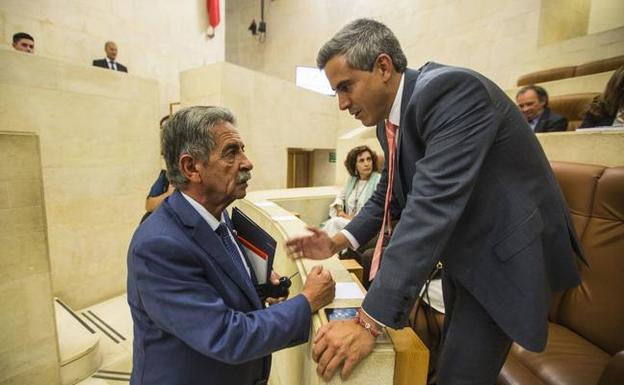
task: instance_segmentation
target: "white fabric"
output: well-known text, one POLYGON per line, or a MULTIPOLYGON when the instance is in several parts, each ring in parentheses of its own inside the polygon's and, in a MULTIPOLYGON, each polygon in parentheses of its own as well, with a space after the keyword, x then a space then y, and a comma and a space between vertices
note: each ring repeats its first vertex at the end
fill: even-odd
POLYGON ((342 229, 344 230, 340 230, 340 231, 347 239, 350 244, 352 249, 355 250, 357 250, 358 249, 360 245, 353 235, 346 230, 342 229))
POLYGON ((620 108, 617 113, 615 118, 612 124, 613 127, 617 127, 624 126, 624 108, 620 108))
POLYGON ((341 217, 330 217, 324 224, 323 229, 330 237, 342 231, 351 220, 341 217))
MULTIPOLYGON (((443 295, 442 288, 441 279, 432 279, 429 284, 428 297, 426 294, 422 299, 436 310, 444 314, 445 310, 443 299, 443 295)), ((420 294, 423 295, 424 286, 420 294)))
POLYGON ((396 126, 400 126, 401 107, 404 84, 405 74, 402 74, 400 82, 391 110, 389 114, 388 119, 392 124, 396 126))
POLYGON ((108 68, 111 70, 117 71, 117 67, 116 62, 111 60, 108 58, 106 58, 107 64, 108 64, 108 68))

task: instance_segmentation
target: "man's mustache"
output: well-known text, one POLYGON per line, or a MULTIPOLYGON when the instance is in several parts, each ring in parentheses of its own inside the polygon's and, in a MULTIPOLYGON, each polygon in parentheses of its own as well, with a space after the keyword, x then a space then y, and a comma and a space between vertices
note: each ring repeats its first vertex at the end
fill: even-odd
POLYGON ((241 171, 237 174, 236 179, 236 183, 238 184, 245 183, 249 180, 251 179, 251 172, 249 171, 241 171))

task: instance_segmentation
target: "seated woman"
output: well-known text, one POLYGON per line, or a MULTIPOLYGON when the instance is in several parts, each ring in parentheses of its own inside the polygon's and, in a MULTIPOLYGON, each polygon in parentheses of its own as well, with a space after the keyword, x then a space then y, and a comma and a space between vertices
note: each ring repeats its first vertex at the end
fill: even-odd
POLYGON ((624 126, 624 66, 620 66, 613 74, 607 84, 604 92, 596 98, 590 105, 579 128, 603 127, 608 126, 624 126))
POLYGON ((350 175, 342 189, 330 206, 329 213, 330 219, 325 222, 323 226, 325 231, 332 236, 344 228, 349 222, 360 210, 373 193, 381 177, 377 167, 377 157, 374 151, 367 146, 358 146, 349 151, 345 160, 344 164, 350 175))

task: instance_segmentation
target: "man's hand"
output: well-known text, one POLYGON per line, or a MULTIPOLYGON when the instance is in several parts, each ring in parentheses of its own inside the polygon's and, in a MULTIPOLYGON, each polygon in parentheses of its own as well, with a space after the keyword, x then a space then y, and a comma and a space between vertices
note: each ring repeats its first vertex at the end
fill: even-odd
MULTIPOLYGON (((267 296, 266 301, 269 305, 269 306, 275 304, 283 302, 287 299, 288 295, 287 296, 276 298, 272 297, 268 297, 267 296)), ((280 277, 274 270, 271 273, 270 282, 275 286, 279 285, 279 281, 280 277)))
POLYGON ((329 271, 320 266, 314 266, 308 274, 302 293, 309 302, 312 313, 315 313, 317 310, 333 301, 335 294, 335 283, 329 271))
POLYGON ((345 321, 332 321, 320 328, 315 338, 313 348, 313 359, 318 363, 317 368, 317 374, 322 377, 325 381, 330 381, 342 363, 341 378, 344 380, 348 379, 356 365, 364 358, 370 354, 374 348, 375 344, 375 338, 363 327, 351 320, 345 321))
POLYGON ((326 232, 314 227, 306 227, 313 234, 304 235, 292 238, 286 241, 287 255, 293 259, 307 258, 317 260, 327 259, 347 246, 348 242, 345 236, 341 233, 337 234, 334 238, 330 238, 326 232))
POLYGON ((351 220, 352 218, 352 217, 343 211, 339 211, 337 214, 337 216, 345 219, 351 220))

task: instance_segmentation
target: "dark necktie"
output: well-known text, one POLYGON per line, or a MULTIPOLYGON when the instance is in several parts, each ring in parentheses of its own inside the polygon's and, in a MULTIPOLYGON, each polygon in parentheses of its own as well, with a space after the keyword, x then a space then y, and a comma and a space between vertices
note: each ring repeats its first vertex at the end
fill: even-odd
POLYGON ((241 256, 238 249, 236 245, 231 238, 230 233, 227 227, 224 223, 220 223, 215 232, 219 235, 224 246, 232 260, 245 282, 250 282, 250 276, 242 261, 241 256))
POLYGON ((376 274, 380 266, 380 261, 382 252, 382 248, 386 224, 388 227, 388 231, 391 231, 390 216, 389 204, 391 200, 396 163, 396 134, 398 127, 390 122, 390 121, 386 119, 385 126, 386 135, 387 139, 389 163, 388 167, 387 188, 384 207, 384 213, 382 225, 375 248, 372 261, 369 276, 369 280, 372 281, 376 274))

